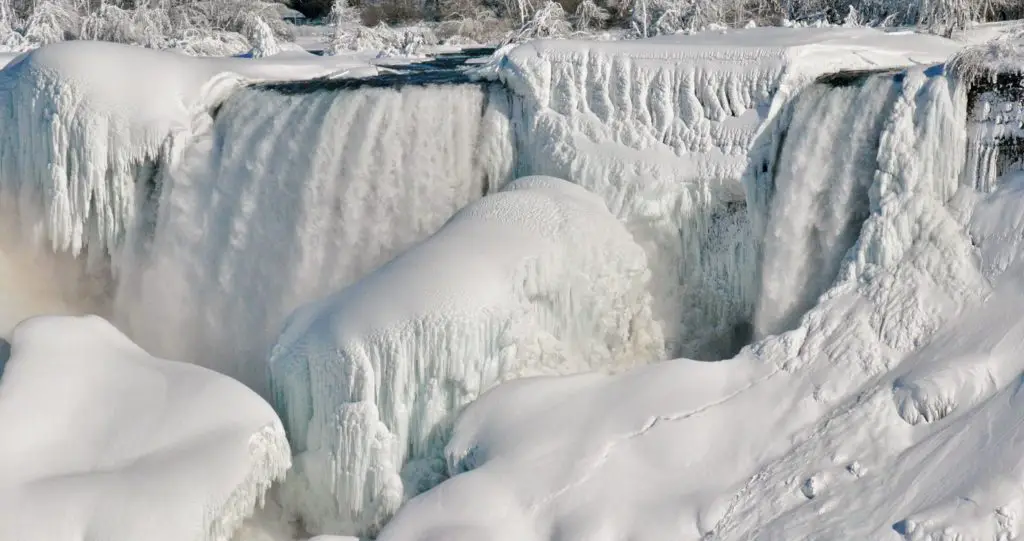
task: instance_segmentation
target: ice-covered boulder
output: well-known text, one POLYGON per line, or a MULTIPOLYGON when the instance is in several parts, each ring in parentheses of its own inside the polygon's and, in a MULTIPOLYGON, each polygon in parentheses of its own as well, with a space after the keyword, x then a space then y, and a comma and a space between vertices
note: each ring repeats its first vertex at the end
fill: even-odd
POLYGON ((153 358, 100 317, 37 317, 21 323, 12 334, 11 355, 0 380, 0 521, 0 539, 70 541, 227 541, 243 519, 251 513, 273 481, 283 477, 290 464, 290 453, 281 423, 268 403, 239 383, 201 367, 153 358))
POLYGON ((271 355, 271 382, 275 404, 285 423, 296 454, 296 468, 283 489, 286 503, 299 510, 311 532, 358 534, 377 529, 408 495, 413 495, 440 481, 445 471, 442 455, 452 414, 499 381, 522 376, 618 370, 657 359, 664 350, 659 326, 652 320, 645 254, 599 198, 578 186, 550 177, 525 177, 512 183, 503 191, 486 197, 457 213, 438 233, 343 291, 294 312, 271 355))

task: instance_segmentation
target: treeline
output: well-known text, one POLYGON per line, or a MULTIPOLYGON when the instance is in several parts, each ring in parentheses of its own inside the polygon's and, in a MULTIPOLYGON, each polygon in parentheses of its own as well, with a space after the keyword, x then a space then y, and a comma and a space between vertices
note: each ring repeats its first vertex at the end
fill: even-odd
MULTIPOLYGON (((973 22, 996 21, 1024 18, 1024 0, 555 0, 560 10, 551 8, 549 0, 349 0, 350 6, 361 13, 364 24, 371 26, 381 22, 396 26, 417 21, 486 20, 507 20, 514 26, 525 25, 541 11, 561 11, 568 18, 585 18, 591 29, 628 28, 647 35, 702 29, 714 25, 736 27, 749 25, 774 26, 790 23, 851 23, 869 26, 916 26, 935 33, 947 35, 973 22)), ((332 10, 333 0, 296 0, 294 7, 312 17, 326 16, 332 10)))

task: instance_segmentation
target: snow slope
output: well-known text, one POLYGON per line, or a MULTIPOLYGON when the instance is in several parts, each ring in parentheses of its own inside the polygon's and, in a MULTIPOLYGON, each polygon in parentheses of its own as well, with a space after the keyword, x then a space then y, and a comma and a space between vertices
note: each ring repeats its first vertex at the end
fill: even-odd
POLYGON ((0 422, 4 435, 0 453, 0 538, 99 541, 184 541, 227 541, 274 481, 283 477, 290 464, 290 454, 283 429, 269 404, 239 383, 202 368, 151 357, 103 319, 92 317, 37 317, 18 324, 11 341, 10 356, 0 380, 0 422))
MULTIPOLYGON (((966 98, 963 86, 941 75, 914 71, 902 77, 877 76, 860 82, 860 89, 815 87, 797 98, 782 155, 814 157, 824 135, 838 146, 858 137, 858 124, 879 121, 869 114, 823 116, 836 125, 826 130, 798 129, 802 99, 812 106, 829 102, 821 93, 848 96, 844 106, 862 112, 875 98, 884 103, 874 167, 856 167, 868 189, 868 215, 841 262, 835 281, 792 330, 760 340, 731 360, 708 364, 679 359, 612 376, 598 375, 522 380, 500 386, 469 406, 460 417, 446 452, 450 473, 465 472, 408 503, 377 540, 474 539, 512 540, 662 538, 670 531, 676 539, 954 539, 1010 539, 1016 535, 1021 509, 1017 395, 1021 341, 1020 294, 1021 183, 1010 183, 986 198, 959 184, 966 146, 966 98)), ((820 188, 816 176, 781 176, 770 200, 774 204, 820 188)), ((814 229, 791 228, 797 244, 818 233, 814 229)), ((791 291, 798 300, 814 283, 791 291)), ((802 212, 823 212, 810 205, 802 212)), ((847 218, 858 211, 847 205, 847 218)))
POLYGON ((554 178, 528 177, 459 211, 439 232, 340 293, 295 311, 272 353, 270 363, 275 401, 296 452, 296 469, 284 489, 285 503, 299 512, 307 528, 320 533, 364 534, 378 529, 404 499, 436 484, 445 476, 442 452, 452 414, 499 381, 532 375, 617 370, 658 359, 663 350, 659 326, 651 318, 645 254, 597 197, 575 185, 554 178))
POLYGON ((647 248, 656 286, 657 312, 663 322, 674 354, 703 359, 721 359, 733 355, 740 344, 733 338, 750 322, 755 294, 755 249, 743 211, 744 192, 741 181, 762 126, 787 99, 817 76, 843 69, 877 69, 943 61, 961 45, 931 36, 879 32, 871 29, 818 29, 760 28, 616 42, 534 41, 511 50, 497 74, 517 96, 519 174, 546 174, 569 179, 602 196, 612 210, 647 248))

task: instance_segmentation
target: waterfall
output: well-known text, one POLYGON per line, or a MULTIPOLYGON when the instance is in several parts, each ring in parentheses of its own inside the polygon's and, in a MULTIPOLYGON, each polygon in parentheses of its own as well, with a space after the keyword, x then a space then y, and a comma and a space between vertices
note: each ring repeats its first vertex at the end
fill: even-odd
POLYGON ((115 309, 116 321, 147 349, 168 358, 192 360, 233 376, 256 389, 265 390, 265 357, 286 316, 301 304, 342 288, 433 232, 457 210, 508 179, 512 158, 504 94, 486 85, 471 84, 335 90, 308 83, 302 91, 263 86, 240 89, 218 110, 210 132, 194 140, 175 164, 157 175, 148 222, 142 219, 118 263, 120 275, 115 309))

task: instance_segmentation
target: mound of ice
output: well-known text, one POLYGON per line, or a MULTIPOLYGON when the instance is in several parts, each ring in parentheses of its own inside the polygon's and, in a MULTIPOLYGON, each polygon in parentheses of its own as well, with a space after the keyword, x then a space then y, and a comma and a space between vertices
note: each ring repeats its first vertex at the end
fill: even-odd
POLYGON ((731 357, 744 342, 733 338, 751 319, 755 294, 756 253, 743 209, 744 191, 740 181, 760 130, 788 98, 819 75, 839 70, 880 69, 943 61, 961 46, 949 40, 909 33, 891 34, 864 28, 757 28, 723 33, 709 32, 632 41, 592 42, 567 40, 530 42, 509 52, 498 73, 518 98, 520 174, 543 174, 568 179, 603 197, 612 212, 626 223, 647 251, 656 289, 656 310, 674 354, 701 359, 718 359, 731 357))
MULTIPOLYGON (((966 96, 962 84, 916 71, 886 85, 865 84, 864 91, 890 95, 869 190, 869 213, 833 284, 793 331, 761 340, 732 360, 708 364, 683 359, 644 367, 623 374, 531 379, 501 385, 468 406, 459 417, 446 453, 450 473, 464 472, 408 503, 378 536, 379 541, 445 539, 537 540, 566 539, 658 539, 670 532, 678 539, 880 539, 902 535, 909 539, 1013 539, 1024 511, 1019 392, 1024 326, 1021 316, 1021 188, 1010 184, 982 200, 967 186, 957 187, 965 157, 966 96)), ((811 130, 787 140, 794 145, 818 145, 817 140, 793 138, 811 130)), ((860 123, 855 114, 842 122, 860 123)), ((819 189, 814 178, 806 189, 819 189)))
POLYGON ((353 61, 327 61, 304 54, 301 59, 280 55, 264 60, 193 58, 181 54, 103 42, 74 41, 45 46, 14 59, 0 71, 0 191, 8 200, 17 200, 25 233, 40 241, 49 240, 55 249, 80 254, 87 244, 95 247, 97 255, 118 245, 134 222, 138 192, 150 189, 158 162, 171 159, 185 137, 209 125, 211 111, 243 78, 258 79, 306 78, 330 74, 353 61))
POLYGON ((18 325, 11 340, 11 355, 0 380, 0 425, 5 433, 0 451, 0 539, 22 539, 136 541, 226 541, 262 499, 271 482, 283 477, 290 464, 290 452, 280 423, 269 404, 240 384, 203 368, 151 357, 103 319, 92 317, 38 317, 18 325))
POLYGON ((311 532, 356 534, 376 530, 404 499, 438 483, 444 477, 442 453, 452 414, 501 380, 540 374, 567 374, 592 370, 615 371, 657 359, 663 350, 660 329, 651 317, 645 254, 597 197, 570 183, 547 177, 524 178, 460 211, 439 232, 342 292, 294 312, 270 358, 274 400, 289 432, 297 464, 283 491, 286 502, 299 511, 311 532))

